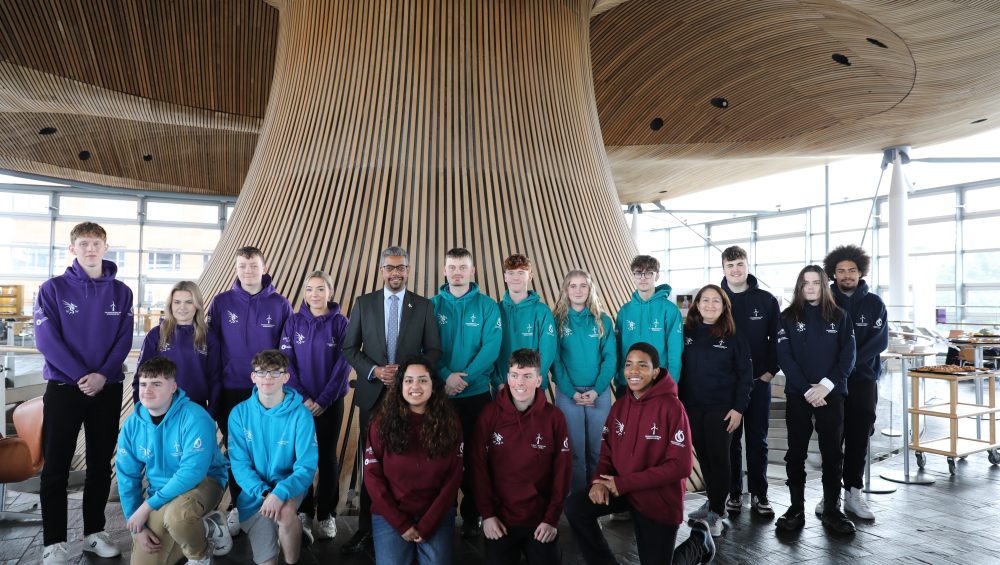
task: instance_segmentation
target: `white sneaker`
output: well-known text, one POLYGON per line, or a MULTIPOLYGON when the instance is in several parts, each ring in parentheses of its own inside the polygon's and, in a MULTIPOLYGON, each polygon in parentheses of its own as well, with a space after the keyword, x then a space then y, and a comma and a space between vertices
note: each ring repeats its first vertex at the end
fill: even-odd
POLYGON ((227 524, 229 532, 231 537, 235 537, 239 534, 240 530, 240 525, 239 514, 238 509, 234 507, 228 514, 227 519, 227 524))
POLYGON ((43 565, 64 565, 68 564, 68 550, 66 542, 62 542, 43 547, 42 555, 43 561, 43 565))
POLYGON ((862 490, 856 487, 853 487, 846 491, 844 502, 844 507, 845 511, 850 512, 860 518, 868 520, 874 520, 875 516, 868 504, 866 497, 862 490))
POLYGON ((722 535, 724 524, 721 516, 714 512, 709 511, 705 520, 708 525, 708 529, 712 537, 718 537, 722 535))
POLYGON ((312 544, 315 540, 312 530, 312 517, 300 512, 298 514, 298 518, 302 526, 302 533, 306 538, 308 543, 312 544))
POLYGON ((709 502, 706 500, 699 508, 693 511, 688 514, 688 520, 705 520, 708 515, 709 511, 709 502))
POLYGON ((331 516, 318 522, 316 533, 316 539, 334 539, 337 533, 336 518, 337 517, 331 516))
POLYGON ((88 535, 84 538, 83 547, 83 551, 93 553, 101 557, 107 558, 120 556, 121 552, 114 544, 110 537, 107 533, 102 531, 88 535))
POLYGON ((221 511, 213 511, 206 515, 203 520, 207 539, 212 546, 211 555, 220 556, 226 555, 232 550, 233 542, 227 523, 227 518, 221 511))
POLYGON ((187 560, 187 565, 211 565, 212 561, 212 553, 210 550, 203 559, 191 559, 187 560))

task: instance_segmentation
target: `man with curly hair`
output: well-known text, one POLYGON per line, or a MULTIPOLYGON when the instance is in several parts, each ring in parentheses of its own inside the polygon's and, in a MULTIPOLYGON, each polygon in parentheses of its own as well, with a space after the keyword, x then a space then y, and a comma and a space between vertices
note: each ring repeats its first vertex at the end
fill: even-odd
POLYGON ((824 269, 831 280, 831 290, 837 305, 847 311, 854 325, 857 353, 855 366, 848 379, 847 394, 844 405, 844 421, 843 444, 844 452, 843 481, 845 491, 844 508, 860 518, 871 520, 875 518, 862 491, 864 470, 870 436, 873 434, 878 396, 878 379, 881 373, 880 353, 886 349, 888 344, 887 309, 878 295, 870 292, 864 278, 869 270, 870 258, 862 247, 852 245, 835 247, 824 260, 824 269))

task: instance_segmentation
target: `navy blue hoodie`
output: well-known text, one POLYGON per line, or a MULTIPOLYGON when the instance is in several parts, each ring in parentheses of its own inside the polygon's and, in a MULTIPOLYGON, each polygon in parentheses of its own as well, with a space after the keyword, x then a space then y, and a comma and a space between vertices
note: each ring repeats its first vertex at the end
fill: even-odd
POLYGON ((43 377, 47 380, 74 385, 87 374, 98 373, 105 377, 107 384, 121 383, 125 377, 121 367, 131 349, 133 332, 132 291, 121 281, 116 280, 117 265, 105 259, 102 264, 102 275, 96 278, 90 278, 76 259, 63 275, 48 280, 39 288, 34 311, 36 346, 44 356, 43 377))
POLYGON ((685 324, 681 377, 679 383, 679 398, 686 407, 727 411, 731 409, 744 413, 748 404, 753 381, 753 368, 749 346, 741 334, 737 333, 721 340, 711 334, 712 326, 700 322, 693 330, 685 324))
POLYGON ((292 315, 292 309, 286 298, 277 292, 272 284, 271 276, 264 274, 262 282, 262 290, 253 296, 243 289, 238 279, 233 284, 231 289, 216 296, 209 307, 207 319, 209 329, 222 348, 222 381, 224 389, 249 389, 254 386, 250 378, 252 357, 263 350, 278 348, 285 321, 292 315))
POLYGON ((731 302, 733 315, 737 330, 748 342, 753 363, 754 380, 766 373, 776 374, 779 370, 775 348, 780 312, 778 302, 772 294, 760 288, 757 279, 752 275, 748 275, 747 280, 748 287, 744 292, 734 293, 729 287, 727 280, 723 278, 720 286, 726 293, 731 302))
POLYGON ((834 385, 830 393, 847 394, 847 379, 854 367, 855 353, 854 334, 850 319, 844 310, 840 308, 840 319, 836 322, 826 322, 822 317, 818 306, 806 304, 802 319, 798 321, 789 318, 787 309, 780 319, 776 345, 779 364, 786 377, 786 397, 795 394, 804 395, 811 386, 826 378, 834 385))
POLYGON ((836 284, 831 284, 831 289, 837 304, 848 312, 853 322, 856 346, 856 362, 850 378, 856 377, 871 381, 879 380, 881 372, 880 354, 888 347, 889 337, 886 307, 879 296, 870 292, 867 283, 861 278, 854 293, 849 296, 840 291, 836 284))

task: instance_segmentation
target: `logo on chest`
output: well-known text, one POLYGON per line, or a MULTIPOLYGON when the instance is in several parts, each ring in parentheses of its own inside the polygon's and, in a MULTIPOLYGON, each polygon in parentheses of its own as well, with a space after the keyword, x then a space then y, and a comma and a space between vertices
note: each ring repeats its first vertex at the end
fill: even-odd
POLYGON ((64 307, 66 313, 70 315, 74 315, 79 312, 79 308, 76 304, 63 300, 62 303, 64 307))
POLYGON ((106 316, 120 316, 121 312, 116 308, 116 304, 113 300, 109 305, 109 310, 105 311, 106 316))
POLYGON ((685 340, 685 345, 692 345, 694 340, 690 337, 686 337, 685 340))
POLYGON ((541 444, 544 440, 542 434, 538 433, 535 438, 535 442, 530 446, 535 449, 542 450, 546 449, 547 445, 541 444))
POLYGON ((471 314, 468 321, 464 324, 468 327, 478 327, 482 324, 477 320, 477 318, 475 314, 471 314))
POLYGON ((448 323, 448 317, 442 314, 438 314, 437 317, 439 325, 447 325, 448 323))
POLYGON ((658 320, 654 320, 651 325, 649 329, 653 332, 659 332, 663 330, 658 320))
POLYGON ((260 325, 261 327, 266 328, 272 328, 276 326, 271 322, 273 322, 273 318, 269 313, 264 320, 260 325))
POLYGON ((797 322, 796 325, 796 331, 801 333, 806 331, 806 324, 802 322, 797 322))
POLYGON ((670 443, 678 447, 684 447, 685 445, 684 443, 686 439, 685 433, 682 429, 678 429, 675 433, 670 443))
POLYGON ((649 440, 653 440, 657 441, 663 438, 657 433, 660 429, 655 422, 651 426, 649 434, 645 435, 645 439, 649 440))
POLYGON ((492 436, 493 444, 496 446, 504 445, 503 444, 504 439, 502 435, 497 432, 494 432, 492 436))
POLYGON ((304 335, 298 332, 295 332, 295 342, 297 345, 301 345, 305 343, 306 339, 304 335))
POLYGON ((624 424, 620 421, 617 419, 615 419, 615 432, 617 436, 622 437, 624 436, 624 424))
POLYGON ((834 334, 838 333, 838 330, 835 323, 830 323, 825 331, 830 334, 834 334))
POLYGON ((533 327, 531 323, 528 323, 525 328, 525 329, 521 334, 522 336, 527 337, 533 337, 534 333, 533 331, 533 327))
POLYGON ((626 327, 628 331, 633 331, 635 330, 637 326, 635 322, 631 320, 627 320, 629 321, 626 321, 626 327))
POLYGON ((725 345, 725 341, 724 339, 720 339, 718 343, 713 345, 714 348, 724 349, 728 349, 729 348, 725 345))
POLYGON ((763 319, 758 309, 754 308, 753 313, 749 318, 750 320, 754 321, 758 321, 763 319))
POLYGON ((236 324, 240 321, 237 315, 231 311, 227 310, 227 313, 228 323, 232 324, 236 324))
POLYGON ((856 328, 857 327, 865 327, 869 325, 867 321, 867 318, 862 314, 859 318, 855 323, 856 328))

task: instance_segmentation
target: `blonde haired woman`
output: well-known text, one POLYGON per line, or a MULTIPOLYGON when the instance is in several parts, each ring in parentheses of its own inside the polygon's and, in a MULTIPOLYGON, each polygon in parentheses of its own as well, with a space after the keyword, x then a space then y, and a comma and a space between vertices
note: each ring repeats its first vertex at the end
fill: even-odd
POLYGON ((558 353, 553 372, 556 386, 556 404, 565 415, 572 445, 573 463, 572 492, 585 490, 596 468, 600 452, 602 430, 611 407, 610 383, 615 374, 617 362, 617 345, 611 318, 603 311, 596 287, 590 275, 580 269, 568 272, 562 283, 560 295, 553 314, 557 325, 558 353))
MULTIPOLYGON (((214 418, 221 387, 219 349, 214 339, 207 330, 205 302, 197 283, 190 281, 180 281, 172 287, 164 313, 163 320, 147 334, 140 352, 138 365, 153 357, 161 356, 171 359, 177 366, 176 383, 192 401, 206 408, 214 418)), ((138 372, 132 382, 134 402, 138 402, 138 372)))

